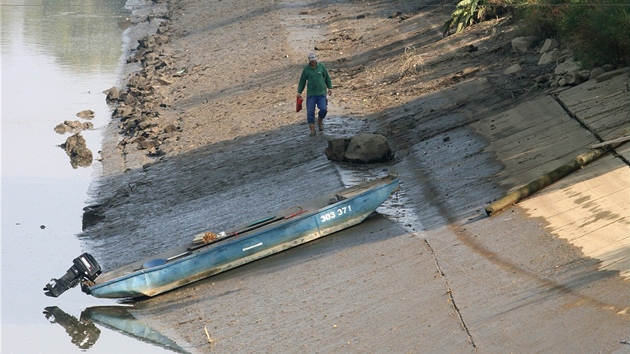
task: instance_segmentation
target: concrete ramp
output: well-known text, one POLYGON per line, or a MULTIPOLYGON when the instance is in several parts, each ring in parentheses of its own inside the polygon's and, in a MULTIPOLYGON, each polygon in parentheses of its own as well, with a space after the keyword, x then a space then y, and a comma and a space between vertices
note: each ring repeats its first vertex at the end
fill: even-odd
MULTIPOLYGON (((477 131, 493 143, 485 150, 493 152, 505 166, 499 177, 499 183, 511 191, 516 189, 585 152, 594 144, 616 138, 630 127, 630 93, 627 88, 628 69, 610 73, 599 80, 595 79, 552 96, 546 96, 522 104, 508 111, 474 124, 477 131)), ((630 169, 628 162, 630 155, 630 143, 627 143, 580 170, 522 201, 518 205, 526 210, 530 216, 543 218, 547 223, 546 228, 555 235, 580 248, 584 255, 599 260, 602 269, 617 271, 626 279, 630 279, 630 169)))

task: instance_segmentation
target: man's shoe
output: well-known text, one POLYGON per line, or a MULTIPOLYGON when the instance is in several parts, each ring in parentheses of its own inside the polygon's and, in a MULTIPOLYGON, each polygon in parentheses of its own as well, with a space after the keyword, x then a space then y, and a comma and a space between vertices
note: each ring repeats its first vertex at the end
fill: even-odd
POLYGON ((319 131, 323 131, 324 129, 323 120, 320 118, 318 121, 319 131))

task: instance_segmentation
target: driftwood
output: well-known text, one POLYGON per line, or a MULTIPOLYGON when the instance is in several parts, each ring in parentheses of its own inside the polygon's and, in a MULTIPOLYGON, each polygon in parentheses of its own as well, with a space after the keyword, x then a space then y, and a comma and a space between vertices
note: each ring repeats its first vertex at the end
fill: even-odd
MULTIPOLYGON (((623 144, 626 140, 618 138, 607 142, 595 145, 594 146, 600 145, 601 147, 592 148, 587 152, 577 156, 572 160, 553 170, 539 177, 535 180, 513 192, 494 202, 487 206, 485 210, 488 216, 492 216, 509 207, 517 203, 525 198, 576 171, 580 169, 599 158, 599 157, 623 144)), ((628 133, 627 128, 621 136, 622 137, 628 133)))

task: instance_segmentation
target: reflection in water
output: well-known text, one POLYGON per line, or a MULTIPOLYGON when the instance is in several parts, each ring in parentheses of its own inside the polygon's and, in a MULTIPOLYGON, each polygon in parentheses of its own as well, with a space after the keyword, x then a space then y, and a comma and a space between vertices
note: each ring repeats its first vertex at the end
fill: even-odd
POLYGON ((67 314, 62 310, 55 306, 51 307, 46 307, 44 310, 45 317, 52 323, 57 323, 61 325, 71 337, 71 342, 81 349, 90 349, 98 339, 100 335, 100 330, 91 322, 89 320, 85 321, 76 319, 75 317, 67 314))
MULTIPOLYGON (((121 50, 121 32, 120 23, 125 22, 126 18, 121 12, 125 5, 126 0, 84 0, 80 2, 71 2, 64 0, 21 0, 11 6, 3 6, 0 13, 2 26, 12 27, 18 25, 23 28, 24 40, 29 44, 57 59, 58 64, 85 72, 104 67, 111 67, 111 64, 117 65, 121 50)), ((9 36, 4 36, 3 41, 11 42, 16 39, 9 36)), ((4 27, 2 32, 6 33, 4 27)))
POLYGON ((52 323, 57 323, 66 329, 66 332, 72 337, 71 342, 82 349, 90 349, 98 339, 100 335, 100 331, 95 325, 95 323, 138 340, 180 353, 189 353, 169 338, 154 330, 135 318, 125 307, 119 306, 97 306, 88 308, 82 312, 79 320, 72 316, 67 314, 62 310, 57 307, 46 307, 44 311, 45 316, 52 323))

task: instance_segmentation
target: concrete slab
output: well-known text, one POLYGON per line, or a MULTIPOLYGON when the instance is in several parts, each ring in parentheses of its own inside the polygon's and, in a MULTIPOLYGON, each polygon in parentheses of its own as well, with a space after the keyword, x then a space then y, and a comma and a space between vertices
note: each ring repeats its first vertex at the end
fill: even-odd
POLYGON ((526 102, 512 109, 480 121, 472 125, 484 138, 490 141, 490 145, 483 150, 493 153, 506 167, 499 174, 499 183, 509 189, 518 187, 559 166, 585 151, 588 146, 599 142, 593 135, 581 127, 579 123, 568 114, 556 100, 549 96, 545 96, 526 102))
MULTIPOLYGON (((626 91, 627 70, 623 70, 604 81, 592 80, 558 94, 557 100, 549 96, 539 98, 522 104, 508 111, 481 121, 474 125, 478 133, 490 140, 492 144, 485 150, 493 153, 506 166, 499 174, 499 181, 506 189, 513 190, 558 167, 585 152, 593 144, 616 137, 630 127, 630 93, 626 91)), ((569 242, 579 248, 585 256, 599 260, 601 268, 618 272, 624 277, 630 280, 630 169, 627 162, 608 154, 577 172, 519 203, 527 212, 529 216, 544 218, 547 224, 546 229, 554 235, 569 242)), ((616 151, 622 156, 628 157, 630 150, 627 144, 616 151)))
POLYGON ((547 229, 552 233, 580 248, 585 256, 600 260, 600 268, 619 271, 621 275, 630 280, 630 168, 617 159, 609 155, 567 178, 562 180, 519 204, 527 210, 529 215, 535 217, 543 217, 548 223, 547 229))
MULTIPOLYGON (((581 122, 603 140, 610 140, 617 137, 624 131, 630 128, 630 78, 630 69, 626 68, 607 73, 600 77, 559 93, 557 97, 568 110, 581 122)), ((630 161, 630 148, 626 145, 617 152, 630 161)))

